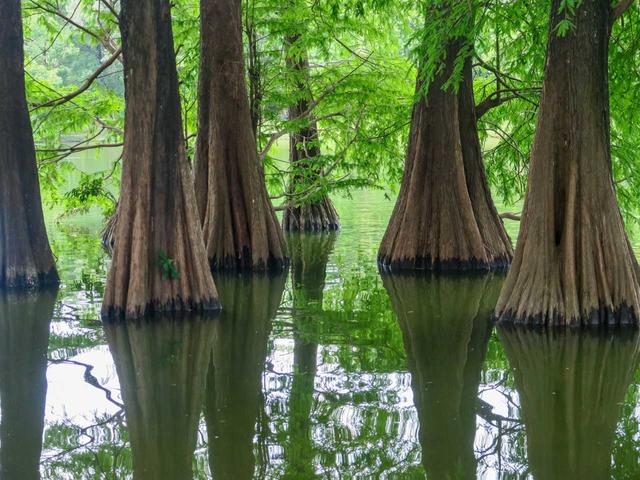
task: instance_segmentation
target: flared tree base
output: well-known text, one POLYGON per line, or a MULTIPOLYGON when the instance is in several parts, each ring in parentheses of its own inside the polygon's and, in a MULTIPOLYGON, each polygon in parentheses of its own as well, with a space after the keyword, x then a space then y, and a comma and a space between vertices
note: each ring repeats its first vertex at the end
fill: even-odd
POLYGON ((284 231, 317 232, 336 231, 340 229, 340 224, 339 217, 329 197, 325 197, 318 202, 300 206, 289 206, 285 211, 283 217, 283 227, 284 231))

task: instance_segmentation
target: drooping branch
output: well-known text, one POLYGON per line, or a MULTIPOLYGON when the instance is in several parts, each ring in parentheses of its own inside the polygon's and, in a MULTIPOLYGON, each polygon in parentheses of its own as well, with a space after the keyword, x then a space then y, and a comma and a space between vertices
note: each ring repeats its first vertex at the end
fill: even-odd
POLYGON ((634 0, 621 0, 613 9, 611 22, 613 23, 614 22, 619 18, 629 9, 632 4, 634 0))
POLYGON ((45 102, 34 105, 31 111, 42 108, 58 106, 68 102, 88 90, 104 71, 108 69, 116 60, 118 60, 122 52, 122 48, 120 46, 111 56, 101 64, 95 72, 86 79, 78 89, 68 94, 58 98, 45 102))

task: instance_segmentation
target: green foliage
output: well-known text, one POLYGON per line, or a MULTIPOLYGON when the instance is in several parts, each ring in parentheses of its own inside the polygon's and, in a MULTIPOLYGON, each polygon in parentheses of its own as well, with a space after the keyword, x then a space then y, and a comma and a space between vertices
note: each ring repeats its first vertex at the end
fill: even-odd
POLYGON ((174 260, 168 257, 167 253, 163 251, 160 251, 157 256, 157 265, 161 270, 163 279, 180 279, 180 274, 177 269, 174 260))

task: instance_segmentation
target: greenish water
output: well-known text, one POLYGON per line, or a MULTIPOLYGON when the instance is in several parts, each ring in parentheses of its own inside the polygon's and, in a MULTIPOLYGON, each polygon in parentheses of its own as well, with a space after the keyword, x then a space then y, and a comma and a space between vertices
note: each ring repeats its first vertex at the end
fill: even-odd
MULTIPOLYGON (((288 236, 293 265, 285 276, 218 276, 216 280, 225 309, 218 319, 198 318, 102 326, 98 316, 108 262, 99 245, 100 218, 91 215, 56 223, 52 214, 48 227, 63 281, 60 290, 32 296, 0 295, 0 476, 1 480, 44 479, 141 479, 145 480, 325 478, 392 479, 640 479, 639 347, 636 333, 539 333, 495 329, 489 320, 503 279, 499 275, 466 277, 410 276, 379 276, 374 256, 394 204, 377 192, 359 192, 353 198, 336 200, 344 229, 336 236, 288 236)), ((518 224, 508 221, 508 230, 515 236, 518 224)))

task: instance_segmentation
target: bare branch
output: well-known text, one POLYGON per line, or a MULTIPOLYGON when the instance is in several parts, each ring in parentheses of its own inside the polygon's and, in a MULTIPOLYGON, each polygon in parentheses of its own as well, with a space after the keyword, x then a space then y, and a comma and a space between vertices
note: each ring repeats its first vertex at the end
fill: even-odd
POLYGON ((612 24, 626 12, 632 4, 634 0, 622 0, 613 8, 611 22, 612 24))
POLYGON ((42 103, 34 105, 32 111, 40 108, 57 106, 68 102, 80 95, 90 88, 94 81, 108 68, 118 59, 123 49, 118 48, 111 57, 106 60, 90 77, 88 77, 78 89, 71 93, 55 99, 42 103))

